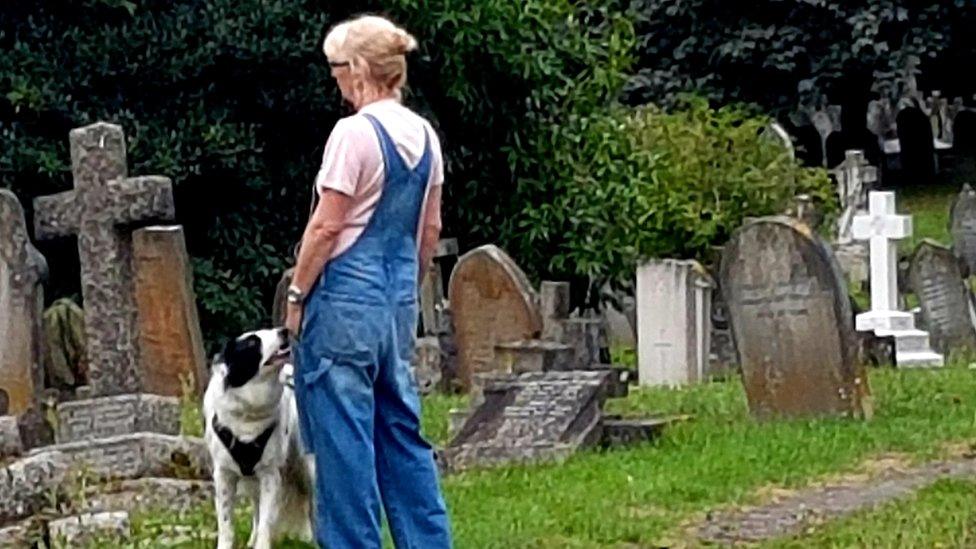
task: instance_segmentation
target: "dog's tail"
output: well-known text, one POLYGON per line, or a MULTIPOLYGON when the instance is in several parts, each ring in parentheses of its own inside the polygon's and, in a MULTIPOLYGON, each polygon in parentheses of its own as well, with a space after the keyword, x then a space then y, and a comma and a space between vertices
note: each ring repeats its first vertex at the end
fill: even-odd
POLYGON ((287 537, 296 540, 309 542, 313 541, 312 531, 314 479, 314 464, 304 451, 297 421, 297 407, 293 395, 288 395, 292 397, 284 399, 286 408, 288 432, 286 433, 287 443, 287 456, 282 476, 281 506, 279 512, 276 538, 287 537))

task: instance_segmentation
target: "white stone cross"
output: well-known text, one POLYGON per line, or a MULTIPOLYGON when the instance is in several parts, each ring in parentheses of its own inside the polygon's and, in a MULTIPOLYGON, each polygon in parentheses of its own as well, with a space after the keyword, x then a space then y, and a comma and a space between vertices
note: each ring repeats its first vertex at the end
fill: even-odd
POLYGON ((944 357, 931 349, 927 332, 915 328, 913 314, 897 310, 897 256, 896 241, 910 236, 912 232, 911 216, 895 214, 895 193, 872 191, 869 195, 869 214, 855 216, 852 225, 853 237, 857 240, 867 240, 870 244, 870 268, 871 310, 856 316, 855 323, 857 331, 873 331, 878 337, 893 337, 895 341, 895 358, 899 367, 930 367, 943 365, 944 357))
POLYGON ((912 234, 912 220, 910 216, 895 214, 895 192, 872 191, 869 195, 869 214, 854 216, 852 228, 853 237, 857 240, 868 240, 870 244, 870 272, 871 306, 872 311, 897 311, 897 257, 896 240, 908 237, 912 234))

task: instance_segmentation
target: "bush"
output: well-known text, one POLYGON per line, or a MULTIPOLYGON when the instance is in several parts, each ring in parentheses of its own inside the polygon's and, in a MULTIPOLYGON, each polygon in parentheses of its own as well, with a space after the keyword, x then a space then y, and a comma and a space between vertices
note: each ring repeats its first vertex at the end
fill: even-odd
MULTIPOLYGON (((272 292, 307 215, 309 195, 326 137, 343 110, 319 46, 327 27, 354 14, 347 5, 306 0, 90 0, 42 2, 7 0, 0 15, 0 186, 12 188, 28 207, 34 197, 71 188, 68 130, 102 119, 122 125, 128 137, 130 174, 165 174, 174 180, 178 221, 185 226, 205 336, 209 343, 267 322, 272 292)), ((517 246, 515 219, 523 204, 545 199, 550 182, 568 174, 569 165, 552 165, 548 130, 574 114, 611 103, 620 88, 634 33, 620 2, 575 3, 546 0, 430 1, 420 8, 407 0, 356 2, 355 11, 386 12, 416 35, 423 49, 411 59, 409 103, 433 118, 445 145, 448 184, 444 235, 457 236, 465 248, 489 241, 508 247, 517 246)), ((51 299, 78 291, 77 257, 71 241, 42 245, 52 266, 51 299)), ((519 256, 530 272, 545 272, 548 256, 519 256)))
POLYGON ((733 230, 748 216, 781 213, 796 194, 807 193, 830 209, 836 201, 825 170, 803 168, 780 143, 761 132, 771 120, 734 106, 712 109, 705 100, 695 99, 670 113, 651 106, 635 109, 618 108, 576 121, 578 139, 565 142, 555 161, 573 166, 573 176, 560 184, 551 201, 538 209, 526 211, 520 222, 530 242, 558 241, 560 252, 551 260, 552 269, 628 286, 640 261, 653 257, 704 258, 712 245, 723 245, 733 230))

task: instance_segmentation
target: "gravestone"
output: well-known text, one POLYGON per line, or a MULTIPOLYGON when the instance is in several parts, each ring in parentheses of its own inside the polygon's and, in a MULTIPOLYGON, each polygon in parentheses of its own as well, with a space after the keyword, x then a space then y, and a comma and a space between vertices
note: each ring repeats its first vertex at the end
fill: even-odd
POLYGON ((950 351, 967 349, 971 351, 976 350, 976 330, 972 296, 963 280, 957 259, 948 248, 936 242, 926 239, 917 246, 912 257, 909 273, 912 288, 918 298, 925 326, 931 335, 933 346, 936 351, 947 355, 950 351))
POLYGON ((564 458, 579 448, 599 443, 601 438, 602 407, 612 375, 609 371, 573 371, 569 372, 534 372, 517 375, 485 376, 480 403, 466 419, 444 454, 449 470, 460 470, 475 466, 501 465, 506 463, 564 458))
POLYGON ((638 267, 636 276, 637 284, 638 360, 640 385, 649 386, 662 385, 671 386, 701 382, 706 378, 710 354, 711 293, 714 285, 705 269, 695 261, 666 259, 650 261, 638 267))
POLYGON ((855 321, 857 331, 873 331, 878 337, 894 337, 896 347, 896 361, 899 366, 941 366, 944 358, 930 349, 928 332, 916 329, 913 314, 899 310, 897 255, 896 241, 910 236, 912 231, 911 216, 896 215, 894 192, 872 191, 869 196, 869 212, 855 217, 852 229, 855 239, 868 241, 870 249, 870 270, 871 310, 856 316, 855 321))
POLYGON ((45 343, 44 352, 45 387, 60 391, 69 392, 83 385, 87 385, 87 366, 83 310, 69 298, 60 298, 44 311, 43 319, 45 343))
POLYGON ((841 244, 846 244, 853 241, 853 236, 851 230, 853 219, 856 215, 866 210, 868 203, 868 193, 878 181, 877 169, 869 164, 865 158, 863 151, 857 150, 847 150, 845 160, 832 172, 837 182, 837 192, 840 199, 841 213, 837 222, 837 241, 841 244))
POLYGON ((933 184, 935 169, 935 154, 932 127, 928 118, 921 110, 915 107, 908 107, 899 112, 896 118, 900 152, 901 165, 905 182, 915 186, 933 184))
POLYGON ((570 284, 566 282, 543 281, 540 290, 540 298, 543 327, 541 338, 546 340, 557 341, 563 340, 563 321, 569 317, 570 309, 570 284))
POLYGON ((140 391, 143 381, 139 373, 138 315, 134 289, 131 230, 133 225, 156 220, 170 220, 175 216, 171 180, 156 176, 128 178, 124 134, 119 126, 102 122, 70 131, 70 143, 74 190, 35 199, 35 236, 42 240, 78 234, 90 383, 97 396, 140 391))
POLYGON ((138 310, 140 353, 143 390, 159 395, 180 396, 183 392, 183 379, 187 379, 200 395, 206 381, 206 360, 192 280, 192 269, 181 226, 155 226, 137 230, 132 234, 136 300, 138 310))
POLYGON ((968 275, 976 274, 976 192, 967 182, 953 201, 950 213, 950 230, 953 241, 953 251, 964 263, 968 271, 968 275))
POLYGON ((976 155, 976 111, 968 110, 963 110, 957 114, 954 120, 953 127, 953 149, 956 154, 970 156, 976 155))
POLYGON ((444 292, 444 272, 446 268, 446 260, 450 258, 456 258, 458 254, 458 244, 456 239, 440 239, 432 257, 432 262, 420 288, 420 306, 421 322, 423 333, 428 336, 436 336, 444 330, 446 302, 444 292))
POLYGON ((728 305, 741 365, 744 385, 751 412, 761 418, 780 416, 797 417, 836 415, 860 417, 870 416, 867 377, 856 359, 857 352, 850 307, 842 275, 827 245, 805 225, 787 217, 771 217, 753 220, 735 232, 724 252, 721 262, 721 286, 728 305))
POLYGON ((0 189, 0 388, 6 396, 6 412, 14 415, 24 412, 34 404, 43 385, 43 326, 42 322, 43 292, 41 285, 47 274, 47 267, 43 257, 33 246, 29 240, 22 207, 14 194, 4 189, 0 189))
POLYGON ((464 389, 470 389, 474 375, 499 371, 494 352, 497 344, 538 338, 542 329, 542 320, 538 305, 538 298, 525 274, 504 251, 492 245, 485 245, 469 252, 460 258, 450 278, 449 296, 457 350, 457 376, 464 389))

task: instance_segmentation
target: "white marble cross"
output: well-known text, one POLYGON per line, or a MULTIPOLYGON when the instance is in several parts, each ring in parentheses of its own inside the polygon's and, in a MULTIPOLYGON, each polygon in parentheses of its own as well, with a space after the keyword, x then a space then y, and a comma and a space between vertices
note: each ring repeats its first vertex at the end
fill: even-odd
POLYGON ((927 332, 916 329, 913 314, 898 310, 897 265, 897 240, 910 236, 912 232, 911 216, 895 214, 895 193, 872 191, 869 195, 869 214, 855 216, 852 225, 853 237, 857 240, 867 240, 870 244, 870 268, 871 310, 856 316, 855 323, 857 331, 873 331, 877 336, 895 338, 896 363, 901 367, 930 367, 943 365, 944 357, 931 349, 927 332))
POLYGON ((912 220, 910 216, 895 214, 895 192, 872 191, 869 195, 869 214, 854 216, 852 228, 853 237, 857 240, 868 240, 870 244, 870 272, 871 306, 872 311, 897 311, 897 245, 896 240, 908 237, 912 234, 912 220))

